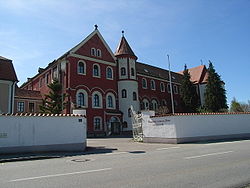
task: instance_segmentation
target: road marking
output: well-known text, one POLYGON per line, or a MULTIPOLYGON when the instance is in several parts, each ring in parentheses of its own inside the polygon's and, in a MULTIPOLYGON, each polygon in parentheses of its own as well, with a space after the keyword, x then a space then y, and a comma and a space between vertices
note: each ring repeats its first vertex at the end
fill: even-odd
POLYGON ((54 177, 67 176, 69 175, 84 174, 96 172, 107 171, 113 169, 111 168, 104 168, 102 169, 93 170, 83 171, 73 172, 69 173, 59 174, 50 175, 40 176, 34 177, 24 178, 12 180, 8 181, 10 182, 16 182, 25 181, 38 179, 49 178, 54 177))
POLYGON ((116 155, 128 153, 129 152, 115 152, 113 153, 106 153, 102 155, 116 155))
POLYGON ((238 143, 245 142, 249 142, 249 140, 242 140, 240 141, 234 141, 226 142, 222 142, 212 143, 204 144, 205 146, 216 145, 230 144, 238 143))
POLYGON ((209 156, 220 155, 235 152, 233 151, 227 151, 223 152, 220 152, 207 154, 195 156, 185 157, 185 159, 192 159, 204 157, 209 156))
POLYGON ((177 149, 181 147, 170 147, 166 148, 161 148, 155 149, 159 151, 164 150, 173 149, 177 149))

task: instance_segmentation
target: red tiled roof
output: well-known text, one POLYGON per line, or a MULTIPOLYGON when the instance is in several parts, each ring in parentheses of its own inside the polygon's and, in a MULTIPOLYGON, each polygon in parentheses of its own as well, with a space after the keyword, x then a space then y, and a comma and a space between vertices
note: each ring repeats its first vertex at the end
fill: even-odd
POLYGON ((15 97, 23 98, 36 99, 42 99, 42 97, 40 91, 28 90, 24 89, 16 88, 15 93, 15 97))
MULTIPOLYGON (((205 65, 201 65, 193 68, 188 69, 191 78, 189 79, 194 83, 205 83, 207 79, 207 75, 208 76, 206 71, 206 67, 205 65)), ((183 74, 183 71, 179 72, 179 73, 183 74)))
POLYGON ((0 80, 19 81, 17 79, 17 77, 15 71, 15 70, 11 61, 11 60, 8 59, 1 56, 0 57, 0 80))
POLYGON ((129 55, 134 56, 136 57, 134 53, 128 43, 124 36, 123 35, 119 44, 115 53, 115 56, 120 55, 129 55))

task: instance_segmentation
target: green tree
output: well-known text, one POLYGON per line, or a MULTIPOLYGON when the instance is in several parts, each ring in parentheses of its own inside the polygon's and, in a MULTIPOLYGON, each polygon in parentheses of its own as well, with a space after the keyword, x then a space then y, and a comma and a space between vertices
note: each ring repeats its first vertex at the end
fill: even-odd
POLYGON ((236 99, 235 96, 231 102, 230 108, 230 112, 243 112, 244 111, 241 105, 236 99))
POLYGON ((44 113, 59 114, 60 114, 65 107, 65 103, 66 104, 64 101, 66 96, 66 94, 62 94, 62 86, 59 82, 58 80, 54 80, 53 82, 48 85, 48 86, 50 89, 49 94, 45 95, 45 98, 43 99, 43 103, 40 107, 40 111, 44 113))
POLYGON ((208 76, 206 88, 205 93, 205 107, 207 111, 214 112, 218 112, 224 110, 228 108, 227 104, 226 95, 226 90, 224 89, 224 85, 219 75, 217 74, 211 61, 209 61, 208 76))
POLYGON ((198 98, 198 97, 195 86, 194 85, 190 80, 190 75, 188 71, 187 67, 185 64, 183 75, 182 82, 181 80, 180 92, 181 102, 183 107, 184 112, 196 112, 199 105, 198 98))

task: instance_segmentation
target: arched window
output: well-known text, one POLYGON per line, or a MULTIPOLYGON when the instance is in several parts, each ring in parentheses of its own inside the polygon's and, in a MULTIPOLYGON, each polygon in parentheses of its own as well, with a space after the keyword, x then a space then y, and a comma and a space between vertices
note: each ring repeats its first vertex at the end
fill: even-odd
POLYGON ((133 100, 136 101, 137 99, 137 93, 135 92, 133 92, 133 100))
POLYGON ((167 90, 169 94, 171 91, 170 84, 168 82, 167 86, 167 90))
POLYGON ((113 69, 111 67, 107 67, 106 72, 106 78, 109 79, 113 79, 113 69))
POLYGON ((84 94, 80 92, 79 94, 78 92, 78 106, 81 106, 79 107, 84 106, 85 102, 84 98, 84 94))
POLYGON ((101 108, 102 106, 102 95, 98 92, 97 91, 93 93, 92 96, 92 104, 93 108, 101 108))
POLYGON ((96 56, 96 49, 95 48, 91 48, 91 56, 96 56))
POLYGON ((123 66, 121 69, 121 75, 124 76, 126 75, 126 70, 123 66))
POLYGON ((149 108, 149 101, 147 99, 143 99, 142 104, 142 110, 148 110, 149 108))
POLYGON ((115 101, 115 97, 113 93, 108 93, 106 96, 106 108, 111 109, 115 109, 116 107, 115 101))
POLYGON ((147 87, 147 81, 144 77, 142 80, 142 88, 146 89, 147 87))
POLYGON ((175 85, 173 86, 174 94, 178 94, 178 86, 175 85))
POLYGON ((85 74, 85 63, 81 61, 79 62, 78 63, 78 74, 85 74))
POLYGON ((165 86, 163 82, 160 83, 160 88, 161 92, 165 92, 165 86))
POLYGON ((127 93, 126 89, 123 89, 122 92, 122 98, 127 98, 127 93))
POLYGON ((97 49, 97 57, 101 57, 102 56, 101 51, 100 49, 97 49))
POLYGON ((94 130, 97 131, 103 130, 102 129, 102 118, 100 117, 94 117, 94 123, 93 121, 94 126, 94 130))
POLYGON ((130 107, 128 110, 128 117, 131 117, 132 113, 132 111, 130 107))
POLYGON ((100 66, 96 64, 94 64, 93 67, 93 76, 96 77, 100 77, 100 66))
POLYGON ((135 76, 135 72, 134 68, 131 68, 131 76, 135 76))
POLYGON ((158 102, 154 99, 151 101, 152 107, 153 110, 157 110, 158 108, 158 102))
POLYGON ((77 91, 76 96, 76 106, 79 107, 87 107, 87 106, 88 100, 87 102, 88 97, 87 97, 88 95, 86 91, 82 89, 81 89, 77 91))
POLYGON ((151 89, 154 90, 155 90, 155 81, 153 80, 150 81, 151 89))

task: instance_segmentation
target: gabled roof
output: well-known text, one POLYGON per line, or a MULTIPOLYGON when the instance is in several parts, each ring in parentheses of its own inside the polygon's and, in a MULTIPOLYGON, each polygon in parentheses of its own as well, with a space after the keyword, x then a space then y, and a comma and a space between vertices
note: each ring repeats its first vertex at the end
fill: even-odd
POLYGON ((42 99, 42 97, 40 91, 36 91, 32 90, 21 89, 17 87, 16 86, 15 93, 15 97, 23 98, 32 99, 42 99))
POLYGON ((113 59, 116 60, 116 59, 112 51, 102 36, 97 28, 82 41, 77 45, 70 50, 69 49, 69 53, 74 53, 80 48, 87 42, 95 35, 99 35, 98 36, 101 40, 106 48, 109 52, 113 59))
POLYGON ((0 80, 14 81, 18 81, 15 70, 13 66, 12 61, 8 59, 1 56, 0 57, 0 80))
POLYGON ((122 55, 129 55, 133 56, 137 57, 136 56, 128 43, 125 37, 123 35, 118 46, 115 53, 115 56, 122 55))
MULTIPOLYGON (((167 70, 156 67, 146 64, 138 62, 136 62, 136 69, 137 73, 144 75, 158 78, 166 80, 169 80, 169 71, 167 70)), ((173 82, 180 83, 183 76, 181 74, 174 72, 171 71, 172 81, 173 82)))
MULTIPOLYGON (((208 73, 207 75, 207 70, 205 65, 201 65, 193 68, 188 69, 191 78, 189 79, 194 83, 205 83, 207 79, 208 73)), ((183 71, 180 71, 182 72, 178 72, 181 74, 183 74, 183 71)))

